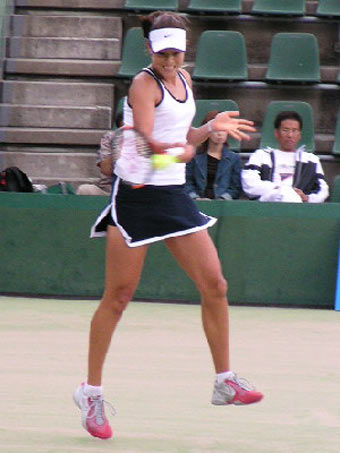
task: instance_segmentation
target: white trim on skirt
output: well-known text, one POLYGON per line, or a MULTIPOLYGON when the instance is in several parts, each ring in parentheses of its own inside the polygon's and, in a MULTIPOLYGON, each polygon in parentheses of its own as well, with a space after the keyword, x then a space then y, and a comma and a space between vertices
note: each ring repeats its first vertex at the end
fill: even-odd
POLYGON ((115 208, 115 204, 113 201, 118 191, 119 186, 120 178, 117 178, 114 183, 112 191, 111 202, 101 213, 97 218, 94 224, 91 229, 90 238, 106 237, 107 234, 106 231, 96 231, 96 228, 105 217, 111 212, 112 218, 123 237, 126 243, 130 247, 136 247, 149 244, 173 237, 177 237, 189 234, 203 230, 208 228, 212 226, 216 223, 217 219, 215 217, 205 216, 210 218, 208 222, 203 225, 198 226, 184 230, 168 233, 164 235, 160 236, 156 236, 144 239, 131 243, 132 238, 118 221, 117 213, 115 208))

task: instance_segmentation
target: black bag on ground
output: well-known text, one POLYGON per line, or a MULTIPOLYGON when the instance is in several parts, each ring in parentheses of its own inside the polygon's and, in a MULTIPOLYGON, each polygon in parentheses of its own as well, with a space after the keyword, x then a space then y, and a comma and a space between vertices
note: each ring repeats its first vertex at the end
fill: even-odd
POLYGON ((17 167, 8 167, 0 172, 0 191, 29 192, 34 192, 33 186, 27 175, 17 167))

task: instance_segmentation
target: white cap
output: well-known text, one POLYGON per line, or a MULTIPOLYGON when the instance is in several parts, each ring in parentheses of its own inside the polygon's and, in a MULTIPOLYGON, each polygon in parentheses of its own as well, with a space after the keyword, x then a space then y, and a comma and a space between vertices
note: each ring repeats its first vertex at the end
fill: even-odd
POLYGON ((156 53, 166 49, 173 49, 185 52, 186 50, 186 30, 179 28, 162 28, 153 30, 149 34, 149 38, 153 52, 156 53))

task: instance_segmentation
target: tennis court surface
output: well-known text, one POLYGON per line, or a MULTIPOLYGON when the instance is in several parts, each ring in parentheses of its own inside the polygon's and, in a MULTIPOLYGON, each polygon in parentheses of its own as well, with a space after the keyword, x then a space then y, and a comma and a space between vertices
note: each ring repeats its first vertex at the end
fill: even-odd
POLYGON ((216 453, 339 453, 340 447, 340 312, 321 310, 234 306, 230 308, 231 328, 231 355, 232 369, 255 385, 266 396, 260 404, 244 407, 217 407, 210 404, 214 374, 210 357, 201 326, 200 306, 134 302, 130 304, 117 331, 106 363, 104 385, 106 399, 114 404, 118 414, 110 420, 115 432, 112 440, 104 441, 90 437, 80 425, 80 412, 72 402, 72 392, 86 374, 88 327, 98 301, 37 299, 0 297, 1 384, 0 451, 6 453, 95 453, 104 452, 127 453, 216 453))

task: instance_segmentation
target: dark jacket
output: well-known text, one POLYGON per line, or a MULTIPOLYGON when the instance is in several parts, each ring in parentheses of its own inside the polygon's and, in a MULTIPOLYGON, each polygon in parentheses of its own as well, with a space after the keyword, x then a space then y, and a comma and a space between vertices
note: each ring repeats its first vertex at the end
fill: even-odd
MULTIPOLYGON (((231 198, 238 199, 242 190, 240 177, 241 169, 241 160, 238 154, 228 149, 225 145, 222 152, 222 157, 218 165, 213 188, 214 190, 215 198, 227 199, 231 198)), ((204 197, 207 181, 207 152, 196 155, 193 160, 186 165, 186 189, 189 195, 193 198, 204 197)))

